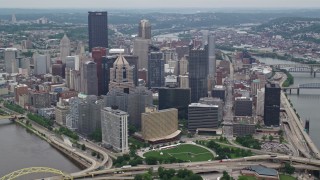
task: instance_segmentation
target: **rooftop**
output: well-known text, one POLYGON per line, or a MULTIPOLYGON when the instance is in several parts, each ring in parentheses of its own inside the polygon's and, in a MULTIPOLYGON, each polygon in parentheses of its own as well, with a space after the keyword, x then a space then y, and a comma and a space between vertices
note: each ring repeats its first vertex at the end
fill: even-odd
POLYGON ((248 166, 247 170, 253 171, 260 175, 271 176, 276 176, 278 175, 278 171, 270 168, 264 167, 266 166, 258 165, 254 165, 249 167, 248 166))
POLYGON ((191 107, 214 107, 218 108, 218 105, 211 105, 199 103, 192 103, 188 106, 191 107))

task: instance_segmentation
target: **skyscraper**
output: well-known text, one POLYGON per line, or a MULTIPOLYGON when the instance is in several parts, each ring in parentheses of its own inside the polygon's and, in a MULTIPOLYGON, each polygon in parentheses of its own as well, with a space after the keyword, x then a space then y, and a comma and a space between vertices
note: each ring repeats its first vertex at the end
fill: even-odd
POLYGON ((266 84, 265 87, 264 109, 264 124, 267 126, 279 126, 280 120, 280 99, 281 89, 279 85, 277 84, 266 84))
POLYGON ((82 80, 82 92, 86 94, 87 95, 98 95, 98 86, 97 69, 97 65, 95 62, 91 61, 88 61, 83 64, 82 74, 81 72, 82 80))
POLYGON ((133 80, 133 70, 132 68, 123 56, 120 54, 115 62, 114 61, 113 68, 110 69, 110 79, 109 88, 110 90, 114 88, 119 88, 123 89, 123 91, 127 93, 135 87, 133 80))
POLYGON ((145 19, 144 19, 140 21, 139 26, 139 35, 137 35, 141 38, 146 39, 151 39, 151 25, 149 21, 145 19))
POLYGON ((70 41, 66 34, 64 34, 64 35, 60 42, 60 57, 62 62, 65 63, 66 63, 66 57, 70 55, 70 47, 71 49, 70 41))
POLYGON ((150 41, 151 40, 147 39, 138 38, 134 40, 133 49, 133 55, 139 56, 138 57, 138 69, 147 69, 148 67, 148 54, 150 41))
POLYGON ((110 108, 112 107, 105 107, 105 108, 101 110, 101 116, 102 138, 102 143, 104 146, 111 147, 115 150, 119 152, 125 153, 129 151, 128 142, 128 119, 129 115, 125 112, 115 108, 116 107, 110 108))
POLYGON ((165 83, 164 64, 163 53, 161 52, 151 52, 149 53, 148 68, 148 86, 149 88, 156 87, 163 87, 165 83))
POLYGON ((104 90, 103 81, 103 77, 104 79, 103 73, 105 73, 105 70, 103 68, 103 57, 106 56, 106 48, 100 47, 94 47, 92 50, 92 56, 93 60, 97 65, 97 69, 98 87, 98 95, 101 95, 106 94, 106 90, 104 90))
POLYGON ((88 25, 89 31, 88 29, 89 35, 89 51, 91 52, 93 47, 103 47, 108 48, 108 23, 107 12, 105 11, 103 12, 88 12, 88 25))
POLYGON ((206 45, 205 48, 194 48, 190 49, 189 54, 189 83, 191 90, 191 102, 198 102, 198 100, 202 97, 207 97, 208 95, 208 79, 207 81, 208 75, 208 50, 206 45))
POLYGON ((208 38, 208 45, 209 61, 209 67, 208 84, 208 91, 212 92, 211 91, 213 88, 215 84, 216 65, 215 54, 215 47, 214 36, 210 35, 208 38))

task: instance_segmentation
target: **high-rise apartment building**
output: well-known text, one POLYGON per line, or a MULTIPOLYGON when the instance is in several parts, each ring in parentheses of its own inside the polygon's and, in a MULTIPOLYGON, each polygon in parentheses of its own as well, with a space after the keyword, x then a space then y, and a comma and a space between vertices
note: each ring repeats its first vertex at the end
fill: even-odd
POLYGON ((207 47, 203 48, 194 48, 190 49, 189 54, 189 83, 191 90, 191 102, 198 102, 198 100, 202 97, 207 97, 208 95, 208 83, 207 79, 208 75, 208 51, 207 47))
POLYGON ((280 120, 280 101, 281 89, 279 85, 280 84, 266 84, 265 86, 265 90, 264 109, 264 124, 267 126, 279 126, 280 120))
POLYGON ((104 146, 113 148, 116 151, 120 152, 125 153, 129 151, 128 142, 128 120, 129 114, 114 107, 106 107, 101 110, 101 117, 102 139, 102 143, 104 146))
POLYGON ((98 86, 97 69, 97 65, 95 62, 91 61, 88 61, 83 64, 82 74, 81 72, 82 85, 81 83, 82 88, 82 92, 86 94, 87 95, 98 95, 98 86))
POLYGON ((164 64, 163 53, 161 52, 151 52, 149 53, 148 68, 148 86, 149 88, 158 87, 163 87, 165 83, 165 79, 164 64))
POLYGON ((140 21, 139 26, 139 32, 138 36, 141 38, 146 39, 151 39, 151 25, 149 21, 145 19, 144 19, 140 21))
POLYGON ((88 12, 88 20, 89 44, 89 51, 91 52, 93 47, 101 47, 108 48, 108 16, 106 11, 102 11, 104 12, 88 12))

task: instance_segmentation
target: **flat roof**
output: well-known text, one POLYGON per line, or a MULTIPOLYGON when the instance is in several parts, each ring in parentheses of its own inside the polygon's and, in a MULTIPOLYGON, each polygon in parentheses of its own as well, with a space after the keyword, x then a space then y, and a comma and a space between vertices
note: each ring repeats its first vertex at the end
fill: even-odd
POLYGON ((218 105, 211 105, 199 103, 192 103, 188 106, 191 107, 217 107, 218 109, 218 105))
POLYGON ((247 169, 251 171, 253 171, 260 175, 271 176, 276 176, 278 175, 278 171, 274 169, 268 168, 264 166, 260 165, 254 165, 247 168, 247 169))

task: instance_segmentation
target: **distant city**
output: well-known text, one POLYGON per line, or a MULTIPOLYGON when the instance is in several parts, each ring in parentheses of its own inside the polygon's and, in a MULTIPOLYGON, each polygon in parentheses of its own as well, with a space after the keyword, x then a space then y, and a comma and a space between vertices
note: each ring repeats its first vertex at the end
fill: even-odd
POLYGON ((7 9, 0 14, 0 154, 3 159, 0 163, 0 179, 124 179, 147 180, 155 179, 172 180, 203 180, 300 179, 319 179, 320 168, 318 106, 320 99, 320 17, 319 11, 313 10, 258 11, 226 12, 207 11, 190 13, 154 12, 137 13, 133 11, 88 11, 80 10, 69 12, 61 10, 35 13, 25 10, 18 11, 7 9))

